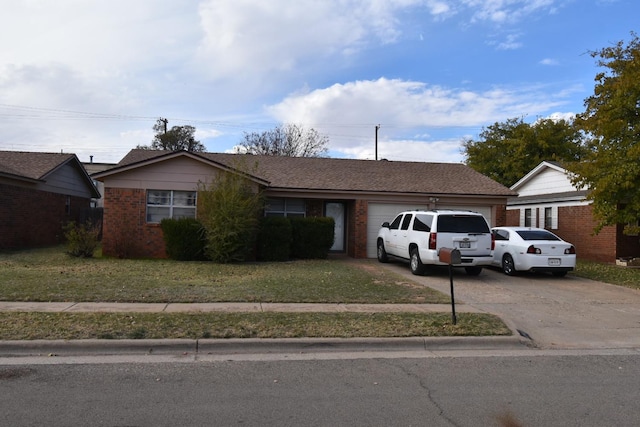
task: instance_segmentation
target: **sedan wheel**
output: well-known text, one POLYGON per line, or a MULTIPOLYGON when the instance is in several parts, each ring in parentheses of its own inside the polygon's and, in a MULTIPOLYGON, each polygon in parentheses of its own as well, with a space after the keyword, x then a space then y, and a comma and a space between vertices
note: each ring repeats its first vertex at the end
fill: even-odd
POLYGON ((384 243, 380 240, 377 245, 377 258, 379 262, 384 263, 388 262, 388 257, 386 251, 384 247, 384 243))
POLYGON ((516 271, 513 259, 511 255, 507 254, 505 254, 502 261, 502 268, 503 272, 507 275, 512 276, 516 274, 516 271))

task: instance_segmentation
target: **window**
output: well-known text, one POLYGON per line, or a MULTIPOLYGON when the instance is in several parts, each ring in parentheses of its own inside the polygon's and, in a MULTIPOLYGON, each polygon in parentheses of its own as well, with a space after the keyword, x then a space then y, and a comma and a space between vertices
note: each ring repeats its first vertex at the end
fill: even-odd
POLYGON ((389 229, 393 230, 395 229, 397 230, 400 226, 401 221, 403 216, 403 214, 400 214, 395 218, 391 224, 390 223, 389 229))
POLYGON ((492 233, 494 234, 494 239, 497 241, 508 241, 509 239, 509 232, 505 230, 496 230, 492 233))
POLYGON ((433 218, 431 215, 417 214, 412 228, 416 231, 428 232, 431 230, 431 226, 433 218))
POLYGON ((286 199, 268 199, 265 208, 265 216, 305 217, 306 213, 306 208, 304 199, 286 199))
POLYGON ((158 190, 147 190, 147 223, 159 223, 162 219, 169 218, 195 218, 196 214, 196 192, 188 191, 158 190))
POLYGON ((404 219, 402 222, 401 230, 407 230, 409 227, 410 222, 413 216, 414 215, 408 214, 406 215, 405 215, 404 219))
POLYGON ((545 207, 544 210, 544 228, 550 229, 553 228, 553 209, 550 207, 545 207))
POLYGON ((529 227, 533 226, 532 225, 532 210, 531 208, 527 208, 526 210, 525 208, 524 225, 524 226, 529 227))

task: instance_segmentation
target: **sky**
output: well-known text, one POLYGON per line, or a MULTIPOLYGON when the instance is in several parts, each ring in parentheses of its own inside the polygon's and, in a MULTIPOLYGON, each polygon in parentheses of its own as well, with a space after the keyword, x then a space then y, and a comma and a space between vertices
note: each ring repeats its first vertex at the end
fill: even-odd
POLYGON ((4 4, 0 20, 0 150, 75 153, 82 162, 117 163, 134 147, 152 143, 153 126, 160 117, 168 119, 168 127, 194 125, 197 137, 209 152, 232 152, 246 133, 262 132, 287 122, 314 129, 328 138, 329 157, 375 160, 377 127, 377 158, 400 161, 463 162, 462 141, 478 138, 485 127, 517 117, 531 123, 540 118, 567 118, 584 111, 584 100, 593 93, 596 74, 601 71, 590 53, 631 38, 631 32, 639 30, 640 3, 636 0, 170 0, 13 0, 4 4))

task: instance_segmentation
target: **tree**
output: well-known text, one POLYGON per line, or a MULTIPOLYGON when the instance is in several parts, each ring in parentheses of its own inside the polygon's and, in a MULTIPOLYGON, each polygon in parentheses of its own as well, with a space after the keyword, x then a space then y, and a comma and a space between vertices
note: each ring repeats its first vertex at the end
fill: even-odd
POLYGON ((583 136, 570 120, 541 119, 532 124, 525 123, 522 118, 512 118, 502 123, 497 122, 487 128, 483 128, 478 141, 470 140, 463 141, 463 153, 466 158, 466 164, 477 171, 486 175, 506 186, 511 186, 524 176, 542 161, 548 161, 571 162, 579 160, 584 154, 583 136))
POLYGON ((589 191, 588 197, 592 202, 594 215, 598 223, 597 232, 605 225, 630 224, 624 231, 629 233, 636 231, 640 214, 640 43, 637 34, 631 32, 632 40, 626 45, 621 41, 612 46, 590 53, 596 60, 597 65, 606 69, 596 75, 593 95, 585 99, 586 111, 576 116, 576 125, 589 136, 588 153, 582 162, 573 164, 570 169, 575 173, 572 181, 575 185, 588 187, 589 191))
POLYGON ((277 126, 273 129, 259 133, 258 132, 244 133, 244 138, 236 149, 237 153, 246 153, 264 155, 299 157, 323 157, 328 151, 327 146, 328 142, 328 138, 322 135, 313 128, 306 129, 299 125, 291 124, 277 126))
POLYGON ((156 133, 150 146, 143 146, 139 145, 137 149, 169 150, 171 151, 184 150, 192 152, 204 152, 205 148, 203 144, 194 137, 196 131, 195 127, 189 125, 181 126, 174 126, 169 130, 166 129, 167 120, 160 118, 152 128, 156 133))

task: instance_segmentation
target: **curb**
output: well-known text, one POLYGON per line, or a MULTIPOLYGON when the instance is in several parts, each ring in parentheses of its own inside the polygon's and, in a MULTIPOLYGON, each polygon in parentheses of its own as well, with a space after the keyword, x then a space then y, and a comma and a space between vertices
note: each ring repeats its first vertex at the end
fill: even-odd
POLYGON ((527 343, 515 334, 511 336, 477 337, 419 337, 397 338, 337 338, 249 339, 199 339, 123 340, 69 340, 0 341, 0 357, 104 355, 142 355, 201 354, 205 355, 226 354, 326 353, 379 351, 386 352, 469 350, 523 349, 527 343))

